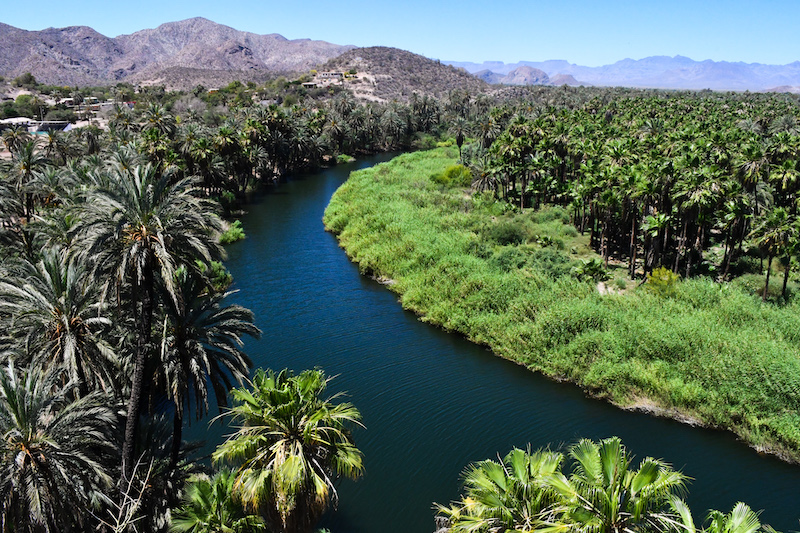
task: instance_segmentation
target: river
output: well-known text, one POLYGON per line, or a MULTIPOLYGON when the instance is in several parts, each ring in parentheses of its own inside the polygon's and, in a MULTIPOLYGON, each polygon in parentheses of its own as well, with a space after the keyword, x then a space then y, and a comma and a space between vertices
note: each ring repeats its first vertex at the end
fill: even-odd
MULTIPOLYGON (((356 444, 365 454, 365 475, 359 480, 341 482, 339 509, 325 518, 322 524, 334 533, 431 533, 434 529, 432 502, 447 504, 459 494, 461 472, 468 463, 505 454, 513 447, 560 447, 584 437, 598 439, 617 434, 638 459, 648 456, 662 458, 692 478, 688 500, 698 523, 710 507, 728 512, 738 500, 763 511, 761 518, 781 531, 798 530, 800 514, 800 468, 755 452, 726 432, 691 427, 669 420, 621 410, 601 401, 589 399, 575 386, 551 381, 500 358, 460 337, 423 323, 400 307, 396 296, 383 286, 363 276, 340 249, 334 236, 325 232, 320 218, 331 196, 352 171, 388 159, 386 154, 293 179, 256 199, 242 221, 248 239, 228 247, 228 267, 235 278, 236 302, 253 310, 263 339, 248 341, 246 349, 256 366, 278 369, 288 367, 297 371, 316 366, 337 377, 330 383, 330 392, 347 391, 349 400, 360 409, 366 428, 355 431, 356 444)), ((193 424, 188 436, 204 435, 212 447, 226 430, 217 424, 206 430, 205 421, 193 424)))

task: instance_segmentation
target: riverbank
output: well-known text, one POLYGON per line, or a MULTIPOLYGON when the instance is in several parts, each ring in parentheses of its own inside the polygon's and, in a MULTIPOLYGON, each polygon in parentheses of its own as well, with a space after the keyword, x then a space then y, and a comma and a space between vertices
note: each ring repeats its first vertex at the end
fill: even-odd
POLYGON ((576 383, 591 395, 608 400, 624 408, 637 408, 678 419, 730 430, 757 449, 796 463, 800 457, 800 308, 791 302, 782 307, 762 302, 734 284, 722 285, 698 278, 678 283, 670 298, 639 289, 621 294, 599 294, 593 284, 578 281, 570 273, 578 258, 586 256, 579 237, 562 212, 555 209, 520 214, 508 213, 504 206, 432 183, 430 178, 455 163, 456 150, 440 149, 431 152, 408 154, 380 166, 354 173, 333 197, 324 218, 327 229, 337 234, 340 244, 362 272, 395 281, 389 288, 398 294, 402 305, 420 315, 421 319, 458 332, 508 358, 551 377, 576 383))

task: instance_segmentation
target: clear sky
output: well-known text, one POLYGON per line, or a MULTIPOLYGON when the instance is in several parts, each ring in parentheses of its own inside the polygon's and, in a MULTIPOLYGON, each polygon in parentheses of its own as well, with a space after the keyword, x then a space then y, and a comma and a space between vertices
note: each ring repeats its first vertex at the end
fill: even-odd
POLYGON ((660 0, 605 0, 413 0, 386 2, 379 0, 234 0, 199 1, 143 0, 121 3, 105 0, 33 1, 6 0, 0 12, 0 22, 30 30, 85 24, 110 37, 155 27, 162 23, 199 16, 242 30, 261 34, 278 33, 290 39, 307 38, 360 46, 393 46, 436 59, 480 62, 490 60, 509 62, 560 59, 587 66, 598 66, 626 58, 640 59, 652 55, 683 55, 699 61, 704 59, 784 64, 800 60, 800 0, 660 0))

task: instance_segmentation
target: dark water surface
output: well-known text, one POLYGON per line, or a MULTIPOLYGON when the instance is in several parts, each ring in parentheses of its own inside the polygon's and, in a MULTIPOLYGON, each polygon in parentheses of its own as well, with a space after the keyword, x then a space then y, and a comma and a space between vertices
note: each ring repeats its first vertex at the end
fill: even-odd
MULTIPOLYGON (((430 533, 434 530, 432 502, 447 503, 458 496, 460 475, 467 463, 506 454, 513 446, 554 447, 585 437, 597 439, 617 434, 639 460, 648 455, 664 459, 691 477, 689 503, 698 521, 712 507, 727 512, 739 500, 763 511, 762 520, 782 531, 800 530, 800 468, 760 455, 726 433, 689 427, 669 420, 619 410, 604 402, 588 399, 574 386, 549 381, 464 340, 418 321, 414 315, 402 310, 395 295, 379 284, 360 275, 320 221, 332 193, 346 180, 349 172, 386 160, 389 156, 379 156, 295 179, 258 199, 242 222, 248 239, 229 247, 229 266, 239 290, 234 301, 253 310, 263 339, 247 343, 247 350, 257 367, 303 369, 318 366, 337 378, 331 383, 331 392, 345 391, 362 413, 366 429, 355 432, 356 444, 365 454, 365 476, 356 482, 346 481, 340 485, 341 506, 322 523, 336 533, 430 533)), ((206 431, 205 421, 192 426, 189 434, 204 434, 213 448, 226 430, 217 424, 206 431)))

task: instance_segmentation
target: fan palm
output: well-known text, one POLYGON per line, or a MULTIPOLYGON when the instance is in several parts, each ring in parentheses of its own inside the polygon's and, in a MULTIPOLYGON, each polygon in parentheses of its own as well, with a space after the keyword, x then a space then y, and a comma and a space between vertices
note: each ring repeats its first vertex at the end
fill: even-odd
POLYGON ((684 492, 686 477, 659 460, 648 458, 644 459, 636 470, 630 469, 632 459, 617 436, 596 443, 586 439, 573 446, 569 455, 574 460, 572 473, 569 478, 559 471, 547 478, 546 484, 559 495, 562 507, 558 521, 563 525, 557 529, 577 533, 612 533, 668 530, 677 520, 670 504, 676 495, 684 492))
POLYGON ((231 471, 224 470, 217 473, 211 478, 199 477, 190 482, 184 498, 184 504, 173 514, 171 531, 177 533, 246 533, 264 531, 264 524, 259 516, 246 514, 242 505, 234 498, 233 491, 235 477, 231 471))
POLYGON ((42 372, 34 370, 20 374, 11 366, 0 375, 0 448, 0 527, 3 531, 38 532, 84 531, 89 529, 86 520, 91 499, 110 486, 111 482, 106 460, 115 450, 113 434, 116 418, 100 393, 93 393, 72 402, 71 385, 59 388, 64 379, 61 372, 42 372))
POLYGON ((350 403, 332 403, 336 396, 326 399, 321 398, 329 381, 321 370, 307 370, 296 376, 285 370, 279 372, 258 370, 252 381, 252 390, 233 389, 235 404, 228 413, 239 429, 217 448, 213 455, 214 460, 240 461, 234 488, 248 510, 258 511, 275 531, 304 533, 310 530, 330 504, 337 505, 337 494, 334 483, 339 476, 355 478, 362 473, 362 453, 354 446, 348 426, 359 423, 361 413, 350 403))
POLYGON ((461 501, 448 507, 437 505, 440 514, 448 518, 449 526, 448 531, 454 533, 464 533, 476 531, 499 531, 529 532, 546 526, 553 515, 554 493, 545 489, 543 480, 559 471, 563 457, 557 453, 541 450, 534 452, 514 449, 500 461, 486 460, 471 465, 465 470, 464 481, 465 492, 461 501))

